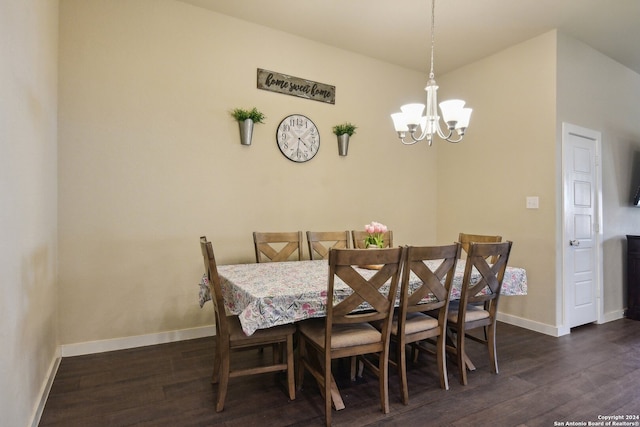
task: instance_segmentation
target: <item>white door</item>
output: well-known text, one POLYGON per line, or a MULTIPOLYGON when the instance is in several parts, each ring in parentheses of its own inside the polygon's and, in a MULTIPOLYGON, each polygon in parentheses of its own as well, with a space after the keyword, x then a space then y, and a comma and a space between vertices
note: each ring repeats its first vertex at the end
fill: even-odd
POLYGON ((564 212, 563 251, 564 301, 565 316, 564 321, 565 329, 597 321, 600 315, 601 295, 599 237, 601 232, 600 221, 600 184, 599 159, 600 133, 595 131, 563 123, 562 146, 564 192, 563 197, 564 212))

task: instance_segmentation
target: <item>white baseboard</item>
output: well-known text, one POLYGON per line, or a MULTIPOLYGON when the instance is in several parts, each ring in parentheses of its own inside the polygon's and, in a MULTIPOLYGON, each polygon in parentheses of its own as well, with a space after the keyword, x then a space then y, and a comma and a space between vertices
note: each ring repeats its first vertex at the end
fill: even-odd
POLYGON ((520 327, 548 335, 552 336, 557 337, 563 334, 559 328, 554 326, 542 323, 512 315, 498 312, 497 316, 497 320, 501 321, 505 323, 520 327))
MULTIPOLYGON (((206 337, 215 335, 215 325, 201 327, 136 336, 119 338, 62 345, 59 352, 61 357, 66 357, 120 350, 138 347, 206 337)), ((500 321, 537 332, 556 337, 566 334, 563 328, 546 324, 504 313, 499 312, 497 317, 500 321)), ((624 318, 624 309, 605 314, 604 319, 599 323, 603 323, 624 318)))
POLYGON ((606 313, 603 314, 603 318, 597 323, 606 323, 611 321, 618 320, 624 318, 625 309, 620 309, 622 310, 618 310, 606 313))
POLYGON ((61 361, 60 348, 58 348, 51 362, 48 372, 48 374, 42 384, 40 392, 40 398, 37 405, 34 409, 31 420, 30 427, 36 427, 39 425, 45 406, 47 400, 51 389, 61 361))
POLYGON ((61 346, 61 357, 67 357, 120 350, 179 341, 206 337, 215 335, 215 325, 172 331, 143 335, 87 342, 71 344, 66 344, 61 346))
MULTIPOLYGON (((564 325, 556 326, 549 325, 523 318, 499 312, 497 315, 498 320, 509 324, 556 337, 562 336, 570 333, 570 328, 565 327, 564 325)), ((601 324, 620 319, 624 317, 624 310, 616 310, 616 311, 605 313, 599 323, 601 324)))

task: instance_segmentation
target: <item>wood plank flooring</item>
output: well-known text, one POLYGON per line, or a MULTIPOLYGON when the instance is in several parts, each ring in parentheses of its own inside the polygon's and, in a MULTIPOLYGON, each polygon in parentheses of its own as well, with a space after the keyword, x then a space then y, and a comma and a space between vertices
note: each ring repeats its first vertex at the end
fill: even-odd
MULTIPOLYGON (((459 385, 456 365, 449 363, 450 391, 440 389, 434 360, 424 355, 417 365, 409 365, 409 384, 410 404, 404 407, 400 401, 397 375, 391 369, 390 382, 391 412, 386 415, 380 413, 377 380, 366 373, 363 379, 351 384, 338 365, 336 376, 347 408, 332 413, 335 426, 383 425, 388 426, 553 426, 557 423, 598 421, 600 415, 640 416, 640 321, 623 319, 600 325, 593 324, 573 329, 570 335, 556 338, 500 323, 498 329, 498 353, 500 374, 494 375, 489 372, 487 349, 474 342, 469 342, 468 351, 478 370, 469 373, 469 385, 459 385)), ((39 426, 307 426, 324 424, 323 401, 312 378, 307 378, 295 401, 289 401, 285 392, 284 375, 274 374, 231 379, 224 412, 216 413, 214 407, 215 387, 209 383, 212 370, 213 337, 153 346, 63 359, 54 382, 39 426)), ((263 352, 251 351, 236 359, 236 363, 248 363, 263 357, 270 357, 270 349, 263 352)))

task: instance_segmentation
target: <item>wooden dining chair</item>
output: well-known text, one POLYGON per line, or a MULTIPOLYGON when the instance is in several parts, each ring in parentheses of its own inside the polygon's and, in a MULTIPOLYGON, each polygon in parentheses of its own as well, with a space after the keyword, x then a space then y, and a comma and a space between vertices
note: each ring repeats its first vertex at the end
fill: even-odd
POLYGON ((461 296, 459 301, 451 301, 449 310, 447 327, 456 339, 447 346, 447 350, 456 356, 461 384, 467 385, 467 356, 465 350, 465 339, 467 338, 487 345, 492 373, 499 373, 496 349, 496 318, 501 288, 512 245, 511 240, 503 243, 470 243, 461 288, 461 296), (487 335, 485 339, 466 333, 470 330, 486 326, 487 335), (471 278, 474 268, 480 275, 480 279, 472 282, 471 278), (496 259, 493 263, 488 262, 489 258, 496 259))
POLYGON ((409 400, 408 395, 406 351, 407 345, 411 345, 416 350, 423 350, 428 353, 433 353, 433 347, 426 342, 435 340, 436 356, 441 388, 449 390, 446 362, 446 329, 450 296, 457 262, 460 256, 461 248, 459 242, 451 245, 428 247, 408 247, 403 265, 400 295, 400 303, 393 320, 391 328, 391 339, 396 342, 396 365, 398 370, 403 404, 408 405, 409 400), (419 283, 409 283, 412 274, 418 278, 419 283), (424 261, 431 261, 433 268, 424 261))
MULTIPOLYGON (((459 237, 458 240, 461 244, 463 253, 465 257, 469 250, 469 246, 471 242, 480 243, 494 243, 502 241, 502 237, 498 235, 481 235, 475 234, 459 233, 459 237)), ((487 327, 483 327, 484 340, 488 340, 488 334, 487 327)), ((490 262, 495 264, 495 259, 492 257, 490 262)), ((488 307, 485 303, 485 309, 488 309, 488 307)))
MULTIPOLYGON (((357 249, 365 249, 366 247, 364 242, 368 234, 366 231, 356 230, 352 230, 353 247, 357 249)), ((383 234, 383 242, 384 248, 389 248, 393 247, 393 231, 389 230, 383 234)))
POLYGON ((339 231, 319 232, 307 231, 306 233, 310 257, 311 260, 328 259, 328 254, 330 249, 346 249, 350 248, 350 238, 349 231, 339 231))
POLYGON ((217 413, 223 410, 227 393, 229 379, 235 377, 282 371, 287 371, 287 386, 290 400, 295 400, 295 376, 294 369, 293 336, 296 330, 295 325, 286 325, 257 330, 254 334, 248 336, 243 332, 238 316, 227 316, 225 308, 220 279, 218 275, 212 244, 204 236, 199 239, 204 261, 204 265, 215 313, 216 327, 214 365, 212 384, 218 383, 216 409, 217 413), (286 360, 284 362, 281 354, 274 355, 272 364, 236 369, 231 366, 231 354, 236 351, 257 348, 261 348, 269 345, 275 349, 286 348, 286 360))
POLYGON ((253 232, 256 260, 257 263, 266 262, 273 262, 293 260, 292 257, 298 261, 302 259, 303 249, 303 236, 301 231, 294 232, 253 232))
POLYGON ((329 274, 327 292, 327 313, 325 319, 310 319, 299 324, 298 332, 297 387, 302 388, 305 370, 309 371, 318 382, 325 401, 325 421, 327 426, 331 425, 332 407, 332 383, 331 360, 374 353, 379 354, 377 366, 365 359, 364 363, 378 376, 381 408, 384 413, 389 413, 388 380, 388 370, 390 326, 395 303, 404 249, 400 248, 375 250, 331 249, 329 253, 329 274), (334 291, 344 295, 345 289, 336 290, 336 282, 346 285, 351 293, 344 299, 334 300, 334 291), (357 270, 358 265, 381 265, 380 270, 357 270), (374 328, 369 322, 379 321, 383 323, 381 330, 374 328), (364 303, 368 303, 368 310, 364 311, 356 310, 364 303))
MULTIPOLYGON (((471 242, 480 243, 496 243, 502 241, 502 236, 496 235, 479 235, 475 234, 459 233, 458 243, 459 241, 462 246, 462 250, 464 254, 468 254, 469 249, 469 245, 471 242)), ((493 264, 494 260, 491 261, 493 264)))

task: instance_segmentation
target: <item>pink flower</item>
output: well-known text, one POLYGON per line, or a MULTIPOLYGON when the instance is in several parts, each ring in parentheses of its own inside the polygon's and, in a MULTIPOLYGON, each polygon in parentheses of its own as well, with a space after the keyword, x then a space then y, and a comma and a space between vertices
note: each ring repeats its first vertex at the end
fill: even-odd
POLYGON ((365 231, 370 235, 365 239, 365 247, 372 246, 383 247, 383 238, 382 234, 387 232, 388 230, 387 226, 381 223, 373 221, 371 223, 364 226, 365 231))

